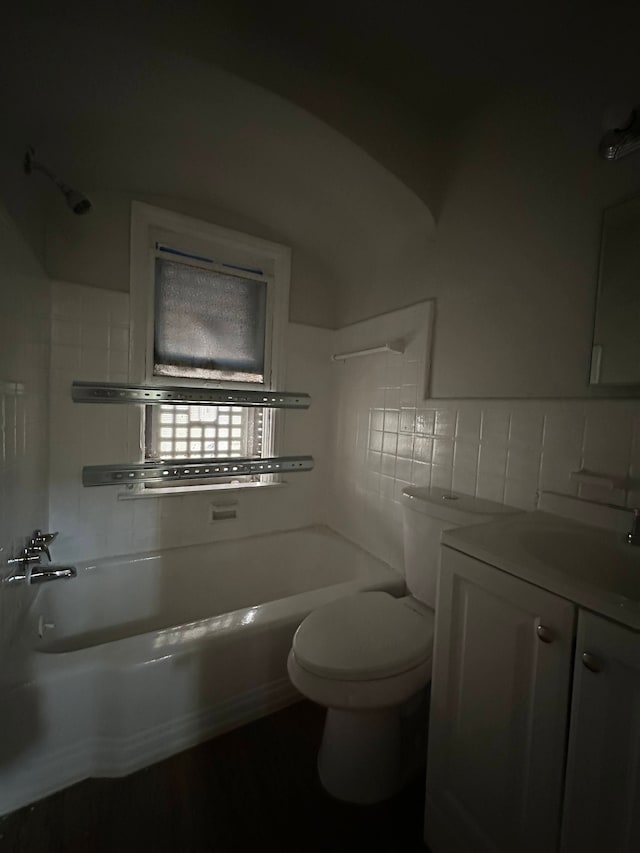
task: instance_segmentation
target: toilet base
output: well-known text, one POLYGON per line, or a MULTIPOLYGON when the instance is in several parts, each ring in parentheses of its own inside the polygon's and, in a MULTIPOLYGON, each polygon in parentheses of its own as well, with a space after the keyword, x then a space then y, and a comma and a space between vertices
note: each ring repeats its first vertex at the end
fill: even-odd
POLYGON ((318 760, 318 769, 320 780, 325 790, 335 798, 351 803, 369 805, 388 799, 401 790, 414 773, 424 765, 426 750, 427 716, 427 691, 423 690, 403 705, 364 711, 328 709, 318 760))

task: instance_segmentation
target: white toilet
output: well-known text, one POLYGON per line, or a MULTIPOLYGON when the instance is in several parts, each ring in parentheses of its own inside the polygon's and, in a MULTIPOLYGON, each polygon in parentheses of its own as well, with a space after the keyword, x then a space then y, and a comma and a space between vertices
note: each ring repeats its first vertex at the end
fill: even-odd
POLYGON ((319 776, 325 789, 338 799, 363 804, 375 803, 395 794, 425 758, 427 725, 426 688, 430 680, 441 531, 451 527, 481 523, 518 510, 497 503, 435 488, 408 487, 403 494, 404 564, 408 596, 399 599, 380 591, 365 592, 339 599, 312 612, 298 627, 288 659, 288 670, 292 683, 304 696, 328 708, 318 763, 319 776))

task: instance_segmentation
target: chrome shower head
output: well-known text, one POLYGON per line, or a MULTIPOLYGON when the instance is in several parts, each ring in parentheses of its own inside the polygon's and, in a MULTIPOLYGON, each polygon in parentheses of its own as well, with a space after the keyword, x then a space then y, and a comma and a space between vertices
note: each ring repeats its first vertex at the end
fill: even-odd
POLYGON ((59 182, 58 185, 65 196, 67 204, 74 213, 78 215, 82 215, 91 211, 92 207, 91 201, 81 193, 59 182))
POLYGON ((66 184, 45 166, 36 159, 33 147, 28 146, 26 150, 23 164, 25 174, 29 175, 35 170, 41 171, 58 187, 65 197, 66 203, 73 212, 78 215, 82 215, 89 212, 92 208, 92 204, 90 200, 80 192, 70 187, 66 184))

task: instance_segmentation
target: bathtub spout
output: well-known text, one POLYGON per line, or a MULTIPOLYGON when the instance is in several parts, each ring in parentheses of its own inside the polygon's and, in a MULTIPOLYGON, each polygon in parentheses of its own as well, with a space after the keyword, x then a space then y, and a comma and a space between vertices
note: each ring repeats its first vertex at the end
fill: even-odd
POLYGON ((45 566, 39 565, 33 567, 25 563, 21 569, 12 571, 11 574, 3 579, 2 583, 7 584, 15 584, 25 582, 29 584, 37 584, 60 579, 70 579, 76 577, 77 573, 76 568, 71 566, 49 565, 45 566))
POLYGON ((50 565, 44 566, 39 565, 32 568, 29 574, 29 583, 36 584, 61 579, 70 579, 76 577, 77 573, 75 567, 69 566, 50 565))

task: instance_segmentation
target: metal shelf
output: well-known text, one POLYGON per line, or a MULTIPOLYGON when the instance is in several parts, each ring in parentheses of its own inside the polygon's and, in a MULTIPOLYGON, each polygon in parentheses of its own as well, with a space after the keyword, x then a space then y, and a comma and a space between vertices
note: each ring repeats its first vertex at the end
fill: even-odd
POLYGON ((175 460, 131 464, 84 466, 82 476, 84 486, 94 486, 168 482, 181 480, 234 478, 240 476, 287 473, 313 470, 314 464, 313 456, 284 456, 282 457, 264 458, 190 459, 180 463, 175 460))
POLYGON ((74 402, 91 403, 159 405, 164 404, 193 405, 218 405, 250 407, 307 409, 312 399, 308 394, 302 393, 250 390, 222 389, 195 387, 181 387, 150 386, 120 383, 87 382, 73 381, 72 386, 72 398, 74 402))

